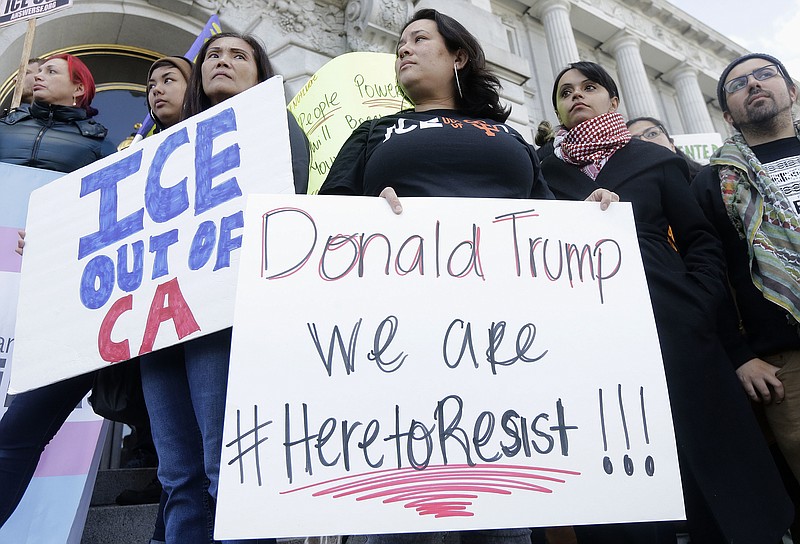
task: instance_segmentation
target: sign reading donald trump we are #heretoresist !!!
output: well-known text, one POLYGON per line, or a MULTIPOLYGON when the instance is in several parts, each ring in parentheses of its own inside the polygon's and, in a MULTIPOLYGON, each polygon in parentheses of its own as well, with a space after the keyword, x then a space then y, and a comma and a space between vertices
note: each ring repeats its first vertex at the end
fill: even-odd
POLYGON ((382 198, 256 195, 249 197, 235 313, 216 528, 218 539, 339 534, 360 534, 582 524, 683 518, 682 494, 664 372, 630 204, 616 203, 603 213, 597 203, 490 199, 405 198, 403 214, 395 216, 382 198))

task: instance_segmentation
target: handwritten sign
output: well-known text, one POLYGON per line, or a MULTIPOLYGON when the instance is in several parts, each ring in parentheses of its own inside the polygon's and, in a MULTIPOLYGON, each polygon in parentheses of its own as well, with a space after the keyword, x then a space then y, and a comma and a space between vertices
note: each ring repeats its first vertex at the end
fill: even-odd
POLYGON ((245 196, 248 192, 293 192, 285 105, 281 78, 273 78, 127 150, 122 151, 66 176, 32 193, 16 330, 16 360, 20 363, 12 375, 11 387, 21 391, 72 376, 231 326, 245 196))
POLYGON ((3 0, 1 4, 2 8, 0 12, 0 26, 11 24, 28 19, 41 17, 71 6, 73 0, 3 0))
POLYGON ((722 136, 718 133, 699 133, 697 134, 685 134, 673 135, 674 145, 681 150, 688 156, 697 162, 704 165, 709 164, 709 159, 722 144, 722 136))
POLYGON ((374 197, 250 196, 236 304, 215 538, 294 537, 309 534, 358 534, 594 523, 683 518, 682 494, 663 367, 630 205, 617 203, 605 213, 592 203, 490 199, 405 199, 403 215, 393 215, 384 201, 374 197))
POLYGON ((324 181, 342 145, 354 130, 364 121, 381 117, 398 111, 404 107, 410 107, 397 86, 394 70, 394 54, 358 52, 339 56, 330 61, 317 71, 291 101, 288 107, 309 139, 312 154, 308 194, 316 194, 324 181))

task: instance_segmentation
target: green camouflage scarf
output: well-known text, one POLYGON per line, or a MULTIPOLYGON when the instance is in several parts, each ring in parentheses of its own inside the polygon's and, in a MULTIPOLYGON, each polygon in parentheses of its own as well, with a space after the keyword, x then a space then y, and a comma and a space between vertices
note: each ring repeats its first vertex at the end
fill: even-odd
POLYGON ((769 176, 741 135, 737 133, 726 141, 715 156, 711 158, 711 164, 718 167, 722 197, 728 215, 742 238, 747 239, 751 279, 765 298, 782 307, 800 324, 800 218, 777 185, 769 176))

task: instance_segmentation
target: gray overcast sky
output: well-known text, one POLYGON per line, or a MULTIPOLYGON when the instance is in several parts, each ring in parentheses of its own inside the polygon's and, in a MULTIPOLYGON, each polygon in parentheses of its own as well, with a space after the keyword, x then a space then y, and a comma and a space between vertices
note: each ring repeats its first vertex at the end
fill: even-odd
POLYGON ((784 63, 793 79, 800 80, 800 0, 724 0, 720 2, 704 0, 667 0, 687 13, 750 51, 768 53, 776 57, 784 63))

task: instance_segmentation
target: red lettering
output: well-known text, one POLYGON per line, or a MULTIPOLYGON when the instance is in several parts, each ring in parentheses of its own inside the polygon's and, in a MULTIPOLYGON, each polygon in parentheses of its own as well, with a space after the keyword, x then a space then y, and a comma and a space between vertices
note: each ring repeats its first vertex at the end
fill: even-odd
POLYGON ((180 289, 177 277, 158 286, 155 292, 146 323, 144 335, 139 355, 152 351, 155 340, 161 324, 169 320, 173 321, 178 338, 182 339, 192 333, 199 331, 200 329, 180 289))
POLYGON ((114 302, 102 322, 98 336, 98 347, 100 355, 104 360, 113 363, 127 360, 131 358, 128 339, 119 342, 114 342, 111 338, 111 333, 117 320, 121 314, 132 309, 133 303, 133 295, 128 295, 114 302))

